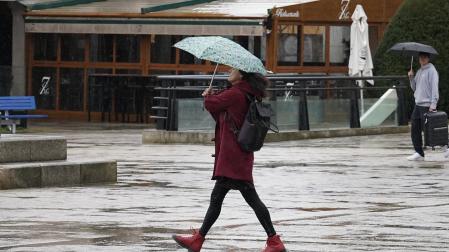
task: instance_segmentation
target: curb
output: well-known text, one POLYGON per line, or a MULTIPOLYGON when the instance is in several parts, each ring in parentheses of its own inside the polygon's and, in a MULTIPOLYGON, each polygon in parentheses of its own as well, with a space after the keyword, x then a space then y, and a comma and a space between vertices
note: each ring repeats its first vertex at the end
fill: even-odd
MULTIPOLYGON (((395 126, 393 127, 380 127, 366 128, 344 129, 310 131, 297 131, 274 133, 270 133, 267 135, 266 142, 273 142, 290 141, 310 139, 323 138, 345 137, 354 136, 376 135, 389 134, 398 134, 410 132, 410 126, 395 126)), ((142 137, 142 143, 145 144, 214 144, 211 140, 214 136, 214 132, 184 132, 170 131, 144 130, 142 137)))
POLYGON ((117 182, 117 165, 116 161, 88 161, 84 162, 62 161, 57 162, 31 163, 0 164, 0 190, 22 188, 60 186, 73 186, 97 183, 113 183, 117 182))

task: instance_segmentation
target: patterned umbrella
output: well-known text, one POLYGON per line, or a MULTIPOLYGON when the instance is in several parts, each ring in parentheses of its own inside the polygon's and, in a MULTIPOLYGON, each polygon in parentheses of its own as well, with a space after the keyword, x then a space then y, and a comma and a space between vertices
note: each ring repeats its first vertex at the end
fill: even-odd
POLYGON ((226 65, 250 73, 259 73, 264 75, 268 74, 261 60, 255 56, 238 44, 226 38, 215 36, 207 36, 205 37, 188 37, 175 44, 174 46, 190 53, 200 59, 207 60, 220 64, 226 65))

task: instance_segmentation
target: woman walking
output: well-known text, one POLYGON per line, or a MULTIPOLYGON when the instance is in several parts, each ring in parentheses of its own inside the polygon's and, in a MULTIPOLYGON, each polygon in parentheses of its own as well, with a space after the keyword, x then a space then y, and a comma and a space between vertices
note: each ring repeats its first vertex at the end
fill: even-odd
POLYGON ((257 100, 265 96, 265 89, 269 85, 269 81, 260 74, 252 73, 247 73, 237 69, 232 69, 228 80, 231 84, 231 87, 219 93, 215 93, 209 88, 203 92, 205 108, 209 111, 216 122, 215 135, 215 156, 214 169, 212 179, 216 181, 211 194, 210 204, 200 230, 194 230, 193 235, 185 236, 173 235, 173 239, 181 246, 188 249, 189 252, 199 252, 207 234, 214 223, 219 217, 223 201, 227 193, 231 190, 239 190, 245 200, 254 211, 258 219, 268 236, 264 252, 282 252, 286 250, 280 238, 276 233, 273 226, 268 209, 260 199, 255 189, 252 176, 254 155, 253 157, 253 152, 246 152, 241 149, 237 141, 236 136, 231 125, 236 125, 239 129, 243 123, 244 119, 249 107, 247 95, 255 96, 257 100))

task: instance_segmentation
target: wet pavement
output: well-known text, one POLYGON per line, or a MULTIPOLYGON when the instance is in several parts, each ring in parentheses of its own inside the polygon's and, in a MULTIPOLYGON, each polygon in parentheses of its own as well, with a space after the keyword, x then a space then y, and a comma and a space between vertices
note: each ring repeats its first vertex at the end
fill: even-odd
MULTIPOLYGON (((263 201, 269 208, 275 227, 284 240, 289 251, 449 251, 449 160, 445 160, 441 151, 429 152, 425 162, 409 162, 404 159, 411 151, 408 134, 392 135, 308 140, 268 144, 257 154, 254 174, 256 187, 263 201)), ((0 191, 0 250, 13 251, 186 251, 176 246, 171 239, 172 233, 188 233, 190 227, 198 228, 206 211, 213 183, 211 179, 213 146, 187 145, 141 145, 141 130, 78 131, 71 129, 56 133, 68 138, 68 154, 70 159, 95 158, 117 159, 118 163, 118 184, 82 187, 23 189, 0 191)), ((221 216, 212 229, 204 245, 204 251, 260 251, 265 241, 265 235, 255 216, 238 192, 232 191, 225 200, 221 216)))

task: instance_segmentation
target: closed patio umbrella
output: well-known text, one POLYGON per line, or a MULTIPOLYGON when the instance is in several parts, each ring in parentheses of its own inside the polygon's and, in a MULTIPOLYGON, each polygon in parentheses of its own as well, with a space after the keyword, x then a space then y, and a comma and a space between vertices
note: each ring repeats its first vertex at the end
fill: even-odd
MULTIPOLYGON (((372 71, 373 67, 372 58, 369 43, 369 36, 368 25, 367 20, 368 18, 362 6, 363 5, 357 5, 354 12, 352 16, 353 21, 351 26, 350 47, 350 55, 348 69, 349 67, 349 76, 371 76, 373 75, 372 71)), ((361 110, 363 115, 364 111, 363 90, 360 91, 361 97, 361 110)), ((363 88, 363 81, 358 81, 358 85, 363 88)), ((367 82, 374 86, 374 80, 368 80, 367 82)))

